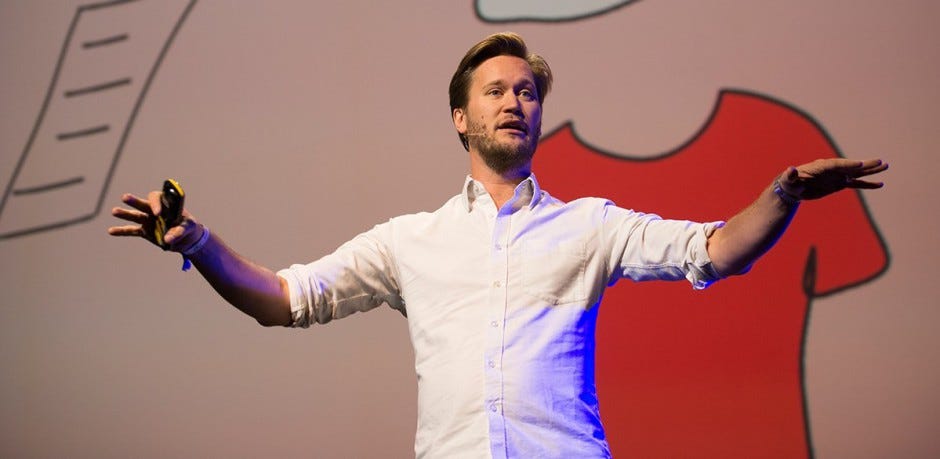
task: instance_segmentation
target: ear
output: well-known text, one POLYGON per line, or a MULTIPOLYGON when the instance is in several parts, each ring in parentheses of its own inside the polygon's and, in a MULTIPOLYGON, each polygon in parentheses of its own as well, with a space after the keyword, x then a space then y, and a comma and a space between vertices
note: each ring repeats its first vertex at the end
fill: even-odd
POLYGON ((466 134, 467 130, 467 126, 465 113, 464 109, 460 108, 455 108, 452 112, 452 116, 454 125, 458 133, 462 134, 466 134))

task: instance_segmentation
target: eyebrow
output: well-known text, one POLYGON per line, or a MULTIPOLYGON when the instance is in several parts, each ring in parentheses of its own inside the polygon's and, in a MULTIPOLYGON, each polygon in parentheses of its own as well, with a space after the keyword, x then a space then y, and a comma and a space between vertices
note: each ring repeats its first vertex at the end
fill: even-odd
MULTIPOLYGON (((481 87, 486 88, 491 86, 495 86, 504 87, 511 86, 505 80, 501 79, 497 79, 486 83, 481 87)), ((522 80, 522 86, 529 86, 532 88, 538 87, 534 81, 529 79, 522 80)))

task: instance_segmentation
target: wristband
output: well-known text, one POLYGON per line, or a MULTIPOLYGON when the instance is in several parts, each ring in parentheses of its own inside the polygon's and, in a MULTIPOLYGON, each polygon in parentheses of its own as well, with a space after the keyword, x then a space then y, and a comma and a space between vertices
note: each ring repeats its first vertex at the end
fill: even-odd
POLYGON ((786 204, 791 206, 799 204, 801 198, 797 196, 790 193, 783 189, 779 179, 775 179, 773 185, 773 192, 786 204))
POLYGON ((209 228, 203 225, 203 232, 198 241, 186 249, 180 252, 183 258, 183 262, 182 271, 188 271, 192 266, 192 264, 188 257, 194 255, 202 249, 208 240, 210 235, 209 228))

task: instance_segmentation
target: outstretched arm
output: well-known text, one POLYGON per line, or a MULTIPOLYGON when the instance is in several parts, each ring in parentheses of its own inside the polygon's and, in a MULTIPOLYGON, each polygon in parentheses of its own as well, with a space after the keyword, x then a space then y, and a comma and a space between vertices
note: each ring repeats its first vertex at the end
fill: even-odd
POLYGON ((708 252, 714 268, 723 275, 739 274, 774 245, 787 227, 798 207, 800 200, 818 199, 847 188, 860 189, 873 189, 882 187, 884 183, 868 181, 862 178, 887 170, 888 164, 878 159, 860 161, 840 158, 818 160, 787 169, 770 186, 766 188, 752 204, 729 220, 726 225, 712 233, 708 240, 708 252))
MULTIPOLYGON (((255 264, 241 256, 229 247, 216 235, 208 232, 206 227, 198 223, 190 213, 184 210, 182 222, 168 231, 164 238, 169 250, 182 253, 190 250, 202 242, 202 246, 187 256, 203 276, 224 299, 265 326, 288 325, 291 321, 289 292, 285 280, 275 275, 271 270, 255 264), (208 238, 201 241, 204 235, 208 238)), ((127 193, 121 200, 131 208, 116 207, 111 211, 114 216, 132 223, 128 225, 109 227, 108 233, 115 236, 138 236, 157 244, 154 237, 155 215, 159 215, 161 208, 160 197, 162 192, 152 191, 146 200, 127 193)))

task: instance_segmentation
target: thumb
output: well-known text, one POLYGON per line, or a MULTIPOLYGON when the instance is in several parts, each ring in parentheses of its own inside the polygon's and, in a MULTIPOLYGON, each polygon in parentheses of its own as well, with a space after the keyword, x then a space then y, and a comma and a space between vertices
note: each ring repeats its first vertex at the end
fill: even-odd
POLYGON ((187 217, 179 224, 169 229, 165 235, 164 239, 171 251, 179 251, 192 245, 201 235, 201 225, 191 218, 187 217))
POLYGON ((182 225, 178 225, 169 229, 164 236, 164 240, 170 250, 174 250, 176 245, 184 238, 186 232, 182 225))
POLYGON ((794 184, 798 181, 799 173, 795 167, 791 166, 784 172, 782 179, 788 184, 794 184))
POLYGON ((799 182, 799 172, 796 167, 790 166, 782 173, 778 180, 780 188, 786 193, 792 196, 797 197, 801 196, 804 189, 803 185, 799 182))

